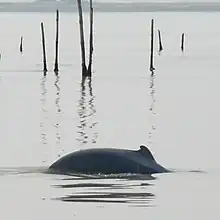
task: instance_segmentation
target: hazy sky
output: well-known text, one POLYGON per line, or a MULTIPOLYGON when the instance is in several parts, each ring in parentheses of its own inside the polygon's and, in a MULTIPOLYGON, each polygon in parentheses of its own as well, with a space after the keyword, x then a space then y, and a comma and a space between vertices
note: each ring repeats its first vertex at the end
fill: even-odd
MULTIPOLYGON (((220 2, 220 0, 209 0, 211 1, 207 0, 95 0, 93 1, 100 2, 220 2)), ((32 2, 36 0, 34 0, 0 0, 0 2, 32 2)), ((52 1, 57 1, 55 0, 49 0, 52 1)), ((72 0, 74 1, 76 0, 72 0)))
POLYGON ((111 1, 116 2, 124 1, 127 2, 125 1, 134 2, 220 2, 220 0, 96 0, 99 1, 107 2, 111 1))

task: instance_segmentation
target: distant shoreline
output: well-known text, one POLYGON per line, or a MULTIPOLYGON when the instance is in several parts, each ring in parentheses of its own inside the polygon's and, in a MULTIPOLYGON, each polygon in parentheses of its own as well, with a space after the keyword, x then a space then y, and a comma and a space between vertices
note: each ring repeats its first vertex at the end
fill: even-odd
MULTIPOLYGON (((220 2, 194 2, 190 3, 182 2, 168 2, 164 3, 160 2, 146 2, 148 3, 141 2, 131 3, 133 2, 123 3, 108 3, 94 2, 94 11, 97 12, 220 12, 220 2)), ((76 3, 64 2, 39 1, 38 1, 34 2, 26 3, 0 3, 0 12, 54 12, 57 8, 61 12, 77 12, 77 7, 76 3)), ((83 5, 84 13, 89 11, 88 3, 84 1, 83 5)))

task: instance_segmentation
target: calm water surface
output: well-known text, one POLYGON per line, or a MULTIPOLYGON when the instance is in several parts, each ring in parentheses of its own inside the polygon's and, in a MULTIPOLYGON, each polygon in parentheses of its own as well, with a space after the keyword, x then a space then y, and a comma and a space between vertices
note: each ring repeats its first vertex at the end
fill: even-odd
MULTIPOLYGON (((18 14, 2 13, 0 17, 0 50, 1 54, 0 67, 0 191, 1 219, 81 219, 92 218, 101 219, 105 218, 142 219, 204 219, 211 218, 218 219, 219 215, 218 209, 220 174, 219 154, 220 150, 219 128, 220 120, 219 88, 220 74, 220 37, 219 24, 220 14, 202 13, 95 13, 95 37, 94 78, 82 81, 80 74, 80 55, 77 14, 61 14, 60 31, 59 77, 53 74, 54 56, 55 14, 18 14), (44 174, 44 172, 49 165, 60 157, 75 150, 94 147, 110 147, 138 149, 141 144, 148 145, 158 162, 168 168, 176 170, 176 173, 156 175, 151 178, 147 176, 105 176, 98 178, 91 176, 79 176, 75 177, 44 174), (155 28, 161 30, 164 49, 160 55, 157 51, 159 42, 155 41, 155 76, 151 78, 149 70, 149 26, 151 17, 156 19, 155 28), (42 74, 42 61, 40 24, 42 20, 45 26, 47 54, 49 71, 47 77, 42 74), (183 31, 186 35, 185 52, 180 52, 180 37, 183 31), (24 36, 24 52, 20 55, 19 44, 20 36, 24 36)), ((84 25, 88 28, 87 15, 84 25)))

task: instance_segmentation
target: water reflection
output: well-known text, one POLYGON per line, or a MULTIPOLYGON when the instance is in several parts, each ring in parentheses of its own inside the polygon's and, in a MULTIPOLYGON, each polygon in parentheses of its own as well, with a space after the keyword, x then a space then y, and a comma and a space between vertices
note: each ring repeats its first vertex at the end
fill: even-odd
MULTIPOLYGON (((47 83, 50 78, 49 79, 47 75, 44 75, 41 79, 41 84, 40 82, 41 88, 41 99, 40 97, 41 112, 40 131, 40 137, 41 135, 40 141, 42 145, 47 145, 48 143, 48 135, 51 133, 48 133, 48 123, 52 120, 53 120, 52 124, 53 128, 52 126, 53 132, 55 128, 55 145, 60 151, 61 134, 60 130, 61 130, 60 126, 61 116, 62 110, 60 104, 60 77, 57 75, 55 75, 54 86, 55 90, 55 94, 52 96, 52 100, 48 98, 48 94, 50 98, 50 92, 52 88, 50 86, 50 91, 48 91, 47 83), (52 117, 50 111, 49 113, 49 108, 51 101, 55 104, 53 104, 53 109, 55 109, 55 117, 52 117)), ((42 162, 46 162, 45 158, 42 162)), ((58 154, 59 158, 60 154, 58 154)))
POLYGON ((151 101, 149 109, 150 115, 150 130, 148 134, 148 146, 152 146, 154 143, 153 138, 153 134, 156 128, 155 121, 155 114, 156 116, 155 105, 156 101, 155 96, 155 76, 154 71, 151 71, 150 82, 150 87, 149 85, 150 91, 150 93, 151 101))
POLYGON ((149 174, 150 175, 144 174, 126 174, 128 173, 122 174, 106 174, 108 175, 102 174, 92 175, 86 174, 82 174, 76 173, 78 174, 70 174, 71 177, 66 178, 62 178, 63 181, 70 180, 92 180, 90 179, 97 180, 95 179, 101 180, 105 180, 109 179, 114 180, 149 180, 154 180, 157 178, 153 176, 149 174))
POLYGON ((87 202, 100 203, 122 203, 141 204, 143 207, 143 204, 144 202, 147 207, 148 205, 147 204, 153 200, 154 195, 150 193, 132 193, 126 192, 122 193, 108 192, 98 192, 94 191, 92 192, 87 192, 86 195, 82 194, 68 195, 70 196, 61 197, 59 200, 66 202, 83 202, 83 203, 87 202))
POLYGON ((149 175, 143 178, 144 175, 134 175, 134 179, 132 179, 132 175, 127 175, 127 179, 125 175, 121 178, 117 177, 116 179, 112 178, 108 179, 102 179, 105 178, 97 179, 74 178, 64 179, 72 182, 71 183, 59 185, 53 185, 57 188, 62 188, 63 190, 68 189, 68 193, 71 188, 71 192, 64 196, 58 197, 52 199, 59 200, 66 202, 70 202, 79 203, 83 202, 92 203, 125 203, 137 206, 152 206, 151 202, 155 198, 154 194, 149 192, 153 184, 148 183, 151 179, 149 175), (131 181, 135 179, 137 181, 131 181), (101 179, 102 181, 100 184, 101 179))
POLYGON ((78 132, 79 136, 77 139, 82 145, 85 144, 89 143, 91 141, 92 144, 96 143, 98 135, 98 134, 95 130, 97 123, 96 119, 94 121, 96 112, 94 101, 95 103, 95 96, 93 95, 92 86, 92 78, 90 77, 82 77, 81 83, 80 98, 78 102, 78 114, 80 118, 80 124, 76 127, 78 127, 78 132))
POLYGON ((61 136, 60 131, 60 121, 59 119, 61 115, 62 110, 61 112, 60 101, 60 79, 59 75, 55 75, 56 79, 55 77, 55 82, 54 84, 56 88, 56 96, 55 101, 56 111, 57 119, 55 124, 56 130, 56 145, 60 145, 61 136))
POLYGON ((41 134, 41 142, 43 145, 47 144, 47 137, 45 125, 45 121, 47 118, 47 112, 46 107, 47 101, 46 97, 47 99, 47 94, 46 83, 47 79, 46 76, 43 76, 41 79, 41 84, 40 82, 41 88, 41 99, 40 97, 41 105, 41 111, 42 115, 40 124, 41 134))

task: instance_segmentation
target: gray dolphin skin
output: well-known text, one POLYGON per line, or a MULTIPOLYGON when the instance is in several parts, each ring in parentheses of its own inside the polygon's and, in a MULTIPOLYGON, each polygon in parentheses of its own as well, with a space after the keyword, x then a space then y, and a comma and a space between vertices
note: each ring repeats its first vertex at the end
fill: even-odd
POLYGON ((145 146, 141 145, 139 150, 113 149, 115 148, 97 148, 81 150, 68 154, 61 158, 55 162, 49 167, 49 171, 53 173, 72 173, 95 174, 120 174, 124 173, 143 174, 150 174, 170 172, 165 168, 157 163, 149 149, 145 146))

